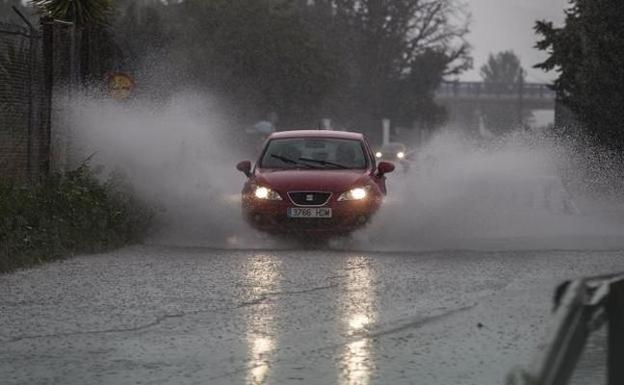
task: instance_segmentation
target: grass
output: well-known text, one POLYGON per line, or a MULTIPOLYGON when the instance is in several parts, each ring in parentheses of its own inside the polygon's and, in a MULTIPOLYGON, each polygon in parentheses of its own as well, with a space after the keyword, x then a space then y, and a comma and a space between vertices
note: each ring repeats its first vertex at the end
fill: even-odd
POLYGON ((0 274, 13 270, 67 257, 77 253, 101 252, 141 241, 149 229, 153 216, 152 210, 138 200, 120 174, 114 174, 105 182, 100 181, 88 165, 84 164, 73 171, 54 174, 35 186, 22 187, 9 180, 0 180, 0 274))

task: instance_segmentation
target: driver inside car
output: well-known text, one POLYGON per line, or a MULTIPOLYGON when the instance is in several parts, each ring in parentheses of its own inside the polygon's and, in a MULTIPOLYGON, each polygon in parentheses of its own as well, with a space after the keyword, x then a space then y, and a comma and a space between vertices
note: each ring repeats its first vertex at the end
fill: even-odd
POLYGON ((336 162, 340 164, 348 167, 354 164, 356 160, 356 155, 355 150, 352 146, 347 143, 342 143, 336 148, 336 152, 335 156, 336 162))

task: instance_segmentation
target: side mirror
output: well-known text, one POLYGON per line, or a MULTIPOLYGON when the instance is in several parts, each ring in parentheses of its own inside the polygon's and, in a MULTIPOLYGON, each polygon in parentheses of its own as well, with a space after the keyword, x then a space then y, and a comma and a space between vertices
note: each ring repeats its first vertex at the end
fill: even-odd
POLYGON ((385 161, 381 161, 378 165, 378 175, 381 176, 385 175, 385 174, 393 172, 395 170, 395 166, 393 163, 385 161))
POLYGON ((251 161, 247 160, 239 162, 236 166, 237 170, 238 170, 244 173, 248 178, 251 177, 251 170, 252 164, 251 166, 251 161))

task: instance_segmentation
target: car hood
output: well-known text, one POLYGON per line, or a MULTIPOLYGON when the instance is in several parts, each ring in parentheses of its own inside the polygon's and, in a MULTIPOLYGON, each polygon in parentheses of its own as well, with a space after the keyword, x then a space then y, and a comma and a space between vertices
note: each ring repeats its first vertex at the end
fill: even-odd
POLYGON ((255 178, 256 183, 270 188, 274 190, 283 192, 294 191, 320 191, 343 192, 359 185, 367 184, 369 177, 369 171, 357 170, 284 170, 260 169, 256 171, 255 178))

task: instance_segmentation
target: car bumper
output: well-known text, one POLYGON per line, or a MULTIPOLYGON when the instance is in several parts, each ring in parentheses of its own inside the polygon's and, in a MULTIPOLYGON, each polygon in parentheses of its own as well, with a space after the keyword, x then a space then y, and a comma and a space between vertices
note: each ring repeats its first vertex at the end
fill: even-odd
POLYGON ((287 214, 289 207, 297 207, 288 201, 264 201, 251 198, 243 199, 242 209, 244 217, 252 227, 265 232, 280 234, 327 235, 342 235, 364 227, 379 208, 381 203, 381 198, 372 198, 362 201, 345 201, 339 202, 335 201, 322 207, 332 209, 332 218, 289 218, 287 214))

